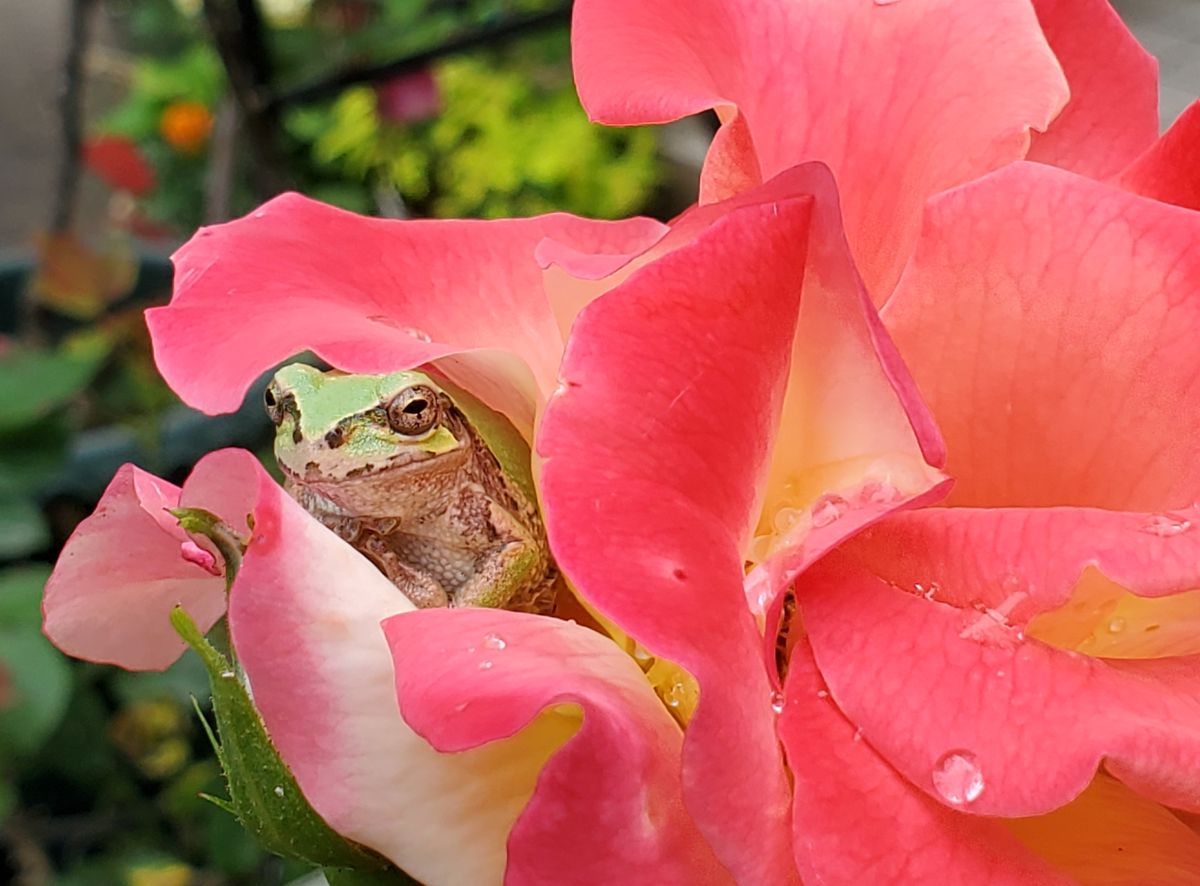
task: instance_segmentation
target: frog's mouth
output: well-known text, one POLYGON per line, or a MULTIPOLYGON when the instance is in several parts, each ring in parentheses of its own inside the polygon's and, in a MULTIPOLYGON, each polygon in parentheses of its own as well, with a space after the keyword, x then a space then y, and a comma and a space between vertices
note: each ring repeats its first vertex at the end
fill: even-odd
POLYGON ((460 470, 470 453, 464 448, 457 450, 442 451, 432 450, 413 450, 382 457, 376 462, 370 461, 348 469, 344 464, 324 465, 317 461, 308 461, 301 471, 279 461, 280 470, 291 480, 313 487, 336 486, 346 483, 364 482, 386 474, 391 479, 400 480, 406 476, 425 472, 432 463, 436 463, 436 472, 460 470))

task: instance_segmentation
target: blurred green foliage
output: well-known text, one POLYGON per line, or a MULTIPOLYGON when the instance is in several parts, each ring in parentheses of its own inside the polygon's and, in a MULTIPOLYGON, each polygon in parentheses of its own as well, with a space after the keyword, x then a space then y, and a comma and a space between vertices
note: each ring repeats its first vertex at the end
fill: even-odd
POLYGON ((348 90, 328 109, 301 109, 290 115, 289 126, 298 136, 311 139, 315 158, 355 180, 379 180, 394 187, 418 216, 491 218, 529 215, 559 210, 612 219, 643 210, 658 177, 655 136, 650 130, 599 128, 590 123, 579 105, 571 81, 551 65, 541 72, 510 67, 483 54, 448 59, 437 67, 435 77, 445 109, 432 120, 406 126, 388 122, 380 115, 375 91, 367 86, 348 90))
MULTIPOLYGON (((592 217, 611 218, 646 211, 655 197, 660 170, 655 135, 651 129, 614 129, 591 125, 580 107, 570 77, 566 26, 523 36, 508 45, 441 59, 431 68, 440 93, 441 110, 431 120, 391 121, 380 113, 375 86, 354 87, 331 100, 286 107, 282 116, 281 147, 290 164, 288 174, 305 194, 363 213, 395 212, 398 197, 409 214, 439 217, 502 217, 561 210, 592 217)), ((196 103, 215 115, 226 92, 223 68, 196 15, 180 11, 199 4, 147 0, 141 5, 118 4, 123 29, 146 54, 136 58, 126 100, 104 121, 104 131, 132 138, 157 173, 158 187, 140 201, 147 216, 185 234, 203 221, 209 145, 183 151, 164 137, 164 113, 181 103, 196 103), (164 35, 156 47, 151 35, 164 35)), ((274 88, 309 82, 342 69, 386 61, 431 47, 470 30, 516 16, 559 7, 559 0, 319 0, 266 4, 274 88)), ((249 210, 255 201, 243 155, 231 208, 236 215, 249 210)))

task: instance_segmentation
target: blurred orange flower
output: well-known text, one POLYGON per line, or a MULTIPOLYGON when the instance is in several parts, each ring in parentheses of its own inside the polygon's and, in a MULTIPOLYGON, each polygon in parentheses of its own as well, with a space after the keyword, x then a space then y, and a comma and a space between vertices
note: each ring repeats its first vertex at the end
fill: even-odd
POLYGON ((213 116, 204 104, 193 101, 174 101, 165 108, 159 120, 159 130, 165 141, 176 150, 185 153, 195 153, 201 150, 206 142, 213 123, 213 116))

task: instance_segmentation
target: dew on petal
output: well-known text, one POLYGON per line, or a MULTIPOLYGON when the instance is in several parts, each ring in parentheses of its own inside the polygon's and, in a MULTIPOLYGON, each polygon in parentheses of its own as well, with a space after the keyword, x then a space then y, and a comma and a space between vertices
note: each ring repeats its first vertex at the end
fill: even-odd
POLYGON ((863 736, 863 731, 862 727, 858 727, 854 732, 852 740, 856 743, 861 743, 863 736))
POLYGON ((488 633, 483 637, 482 642, 483 646, 488 649, 499 650, 506 648, 507 642, 499 635, 495 633, 488 633))
POLYGON ((873 481, 865 484, 861 491, 861 498, 866 502, 877 504, 885 504, 894 502, 902 498, 902 493, 897 487, 890 483, 879 481, 873 481))
POLYGON ((423 330, 413 327, 401 327, 401 331, 420 341, 428 343, 432 341, 431 336, 423 330))
POLYGON ((673 708, 677 708, 685 701, 687 693, 687 689, 681 681, 675 681, 664 694, 664 699, 668 705, 673 708))
POLYGON ((937 595, 941 590, 940 584, 934 580, 926 584, 920 582, 913 584, 914 591, 928 601, 934 601, 937 595))
POLYGON ((972 752, 965 750, 953 750, 942 755, 933 766, 932 781, 935 789, 942 798, 952 805, 962 806, 974 802, 983 792, 985 785, 984 779, 976 757, 972 752))
POLYGON ((257 219, 261 219, 266 217, 266 212, 262 210, 258 210, 253 213, 253 218, 257 219))
POLYGON ((1176 537, 1188 531, 1192 525, 1190 521, 1175 514, 1153 514, 1139 527, 1140 531, 1157 537, 1164 538, 1176 537))
POLYGON ((281 798, 285 796, 285 789, 281 786, 275 786, 274 793, 276 796, 281 798))
POLYGON ((814 503, 811 509, 811 517, 813 526, 819 528, 830 525, 842 517, 850 508, 849 502, 844 498, 835 494, 826 494, 819 497, 814 503))
POLYGON ((822 689, 816 692, 816 696, 821 699, 827 699, 830 694, 827 690, 822 689))
POLYGON ((494 665, 492 661, 488 660, 484 660, 479 662, 478 669, 483 670, 487 670, 491 669, 494 665))
POLYGON ((1108 623, 1107 628, 1109 633, 1115 634, 1124 631, 1126 624, 1126 620, 1122 617, 1113 617, 1108 623))
POLYGON ((804 516, 803 512, 795 508, 783 507, 774 516, 772 525, 775 532, 781 534, 786 534, 800 524, 804 516))
POLYGON ((777 690, 771 693, 771 707, 773 712, 777 714, 781 714, 785 708, 786 700, 784 693, 777 690))

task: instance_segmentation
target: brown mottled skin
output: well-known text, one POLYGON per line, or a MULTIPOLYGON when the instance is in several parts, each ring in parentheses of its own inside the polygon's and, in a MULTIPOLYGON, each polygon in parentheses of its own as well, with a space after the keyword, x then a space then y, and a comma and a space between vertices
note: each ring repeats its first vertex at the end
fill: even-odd
POLYGON ((311 514, 366 556, 418 607, 485 606, 544 613, 553 608, 556 574, 537 507, 503 469, 495 455, 453 400, 432 381, 416 372, 379 377, 381 402, 337 421, 335 434, 320 425, 306 429, 303 413, 305 401, 330 393, 329 380, 316 379, 316 389, 304 390, 315 380, 295 367, 286 367, 273 380, 268 399, 284 405, 270 412, 277 421, 277 456, 286 476, 285 487, 311 514), (437 451, 427 450, 397 435, 395 451, 380 452, 380 439, 387 443, 387 405, 399 376, 400 390, 413 390, 411 379, 417 379, 422 391, 436 394, 437 451), (368 455, 355 439, 367 439, 373 448, 368 455))

